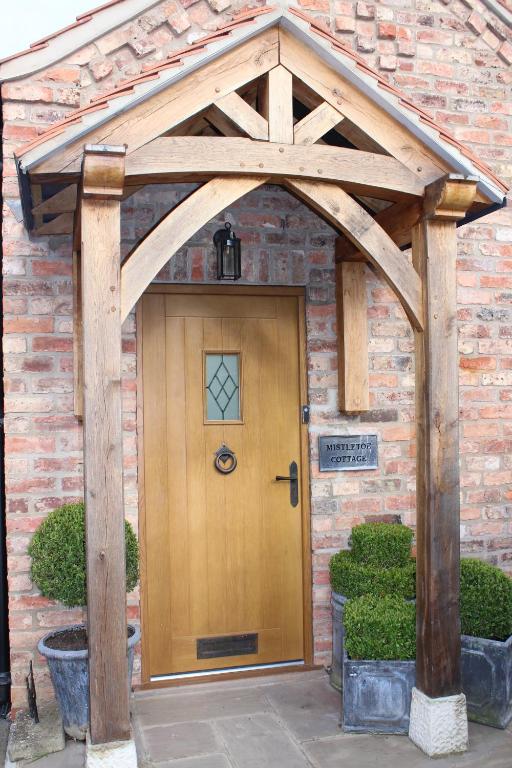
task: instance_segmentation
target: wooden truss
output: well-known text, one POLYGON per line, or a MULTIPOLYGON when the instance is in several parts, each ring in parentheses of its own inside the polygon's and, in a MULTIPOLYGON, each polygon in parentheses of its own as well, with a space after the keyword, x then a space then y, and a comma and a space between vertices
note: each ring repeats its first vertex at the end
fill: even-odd
POLYGON ((75 392, 77 413, 84 415, 91 685, 91 738, 94 743, 126 738, 129 726, 126 672, 121 423, 121 324, 165 263, 198 229, 245 194, 270 181, 282 185, 328 221, 340 233, 336 249, 336 290, 338 310, 340 408, 353 412, 369 409, 365 264, 371 264, 397 295, 415 331, 416 363, 418 530, 418 687, 432 697, 460 693, 458 610, 459 501, 456 312, 455 282, 456 222, 479 199, 474 179, 454 175, 441 153, 437 154, 287 31, 274 26, 250 39, 81 137, 48 154, 30 169, 31 185, 62 184, 60 192, 34 206, 34 215, 56 217, 39 225, 37 234, 74 231, 75 325, 75 392), (202 182, 197 190, 162 218, 120 265, 120 200, 144 184, 186 180, 202 182), (400 247, 412 243, 412 263, 400 247))

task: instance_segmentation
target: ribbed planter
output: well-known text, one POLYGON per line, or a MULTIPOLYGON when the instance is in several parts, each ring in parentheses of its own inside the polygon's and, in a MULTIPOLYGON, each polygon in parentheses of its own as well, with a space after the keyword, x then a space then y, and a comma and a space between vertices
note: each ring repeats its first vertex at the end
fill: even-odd
MULTIPOLYGON (((47 642, 52 638, 73 630, 82 629, 85 625, 73 625, 48 633, 38 642, 38 650, 47 660, 54 689, 61 713, 65 732, 74 739, 84 740, 87 732, 89 720, 89 681, 88 650, 60 650, 48 647, 47 642)), ((140 639, 140 631, 138 627, 129 624, 127 646, 128 685, 131 690, 131 683, 133 667, 134 647, 140 639)))
POLYGON ((332 619, 332 661, 330 675, 330 685, 338 691, 342 691, 343 675, 344 634, 343 616, 345 604, 348 598, 340 594, 333 591, 331 595, 332 619))
POLYGON ((408 734, 409 723, 412 689, 415 685, 416 673, 415 661, 393 661, 351 660, 345 652, 343 662, 343 698, 342 727, 344 731, 353 732, 392 734, 408 734))
POLYGON ((461 639, 461 660, 463 692, 466 696, 468 713, 468 718, 472 721, 503 729, 512 721, 512 635, 505 641, 498 641, 463 635, 461 639))

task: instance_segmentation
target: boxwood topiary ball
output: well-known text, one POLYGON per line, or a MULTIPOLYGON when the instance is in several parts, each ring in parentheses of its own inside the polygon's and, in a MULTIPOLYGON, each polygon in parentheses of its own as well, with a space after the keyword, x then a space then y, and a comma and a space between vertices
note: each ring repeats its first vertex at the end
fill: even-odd
POLYGON ((404 566, 384 568, 357 562, 354 558, 351 551, 342 550, 331 557, 329 566, 331 586, 334 592, 341 594, 348 598, 355 598, 367 594, 378 596, 389 594, 395 594, 409 600, 414 599, 416 592, 416 561, 410 558, 404 566))
MULTIPOLYGON (((86 581, 85 517, 85 508, 83 503, 64 505, 52 511, 36 531, 29 546, 28 551, 32 559, 31 574, 32 579, 44 596, 60 602, 69 607, 82 606, 87 604, 86 581)), ((125 521, 126 570, 127 592, 131 591, 136 586, 138 579, 138 543, 131 524, 125 521)))
POLYGON ((354 560, 359 563, 383 568, 405 566, 410 560, 413 531, 405 525, 390 523, 363 523, 353 528, 351 534, 351 550, 354 560))
POLYGON ((512 579, 497 567, 485 562, 474 559, 462 559, 460 571, 461 580, 460 587, 461 591, 460 598, 461 628, 462 634, 489 639, 500 640, 506 640, 512 633, 512 579))
POLYGON ((367 595, 347 601, 344 611, 345 648, 351 659, 366 660, 414 660, 416 653, 416 609, 414 604, 406 602, 398 596, 390 595, 379 597, 372 595, 367 595))

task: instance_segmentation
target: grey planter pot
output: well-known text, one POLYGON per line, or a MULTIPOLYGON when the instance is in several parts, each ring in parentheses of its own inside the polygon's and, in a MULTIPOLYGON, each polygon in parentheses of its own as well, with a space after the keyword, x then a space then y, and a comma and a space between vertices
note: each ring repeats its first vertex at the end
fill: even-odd
POLYGON ((468 720, 503 729, 512 721, 512 635, 505 641, 498 641, 462 635, 461 640, 462 649, 461 654, 462 688, 467 700, 468 720))
POLYGON ((330 675, 330 685, 338 691, 342 691, 343 675, 344 632, 343 616, 345 604, 348 598, 340 594, 333 591, 331 595, 332 619, 332 661, 330 675))
POLYGON ((342 727, 344 731, 351 732, 394 734, 407 734, 409 729, 410 708, 412 692, 416 677, 416 661, 390 661, 350 660, 345 651, 343 662, 343 698, 342 727))
MULTIPOLYGON (((38 642, 38 650, 47 660, 54 689, 61 713, 65 732, 74 739, 84 740, 88 729, 89 719, 89 681, 88 650, 76 651, 64 651, 51 648, 46 644, 49 639, 69 630, 83 627, 83 625, 73 625, 48 633, 38 642)), ((129 637, 127 643, 128 685, 131 690, 131 683, 133 667, 134 647, 140 639, 140 629, 133 625, 129 625, 129 629, 132 633, 129 637)))

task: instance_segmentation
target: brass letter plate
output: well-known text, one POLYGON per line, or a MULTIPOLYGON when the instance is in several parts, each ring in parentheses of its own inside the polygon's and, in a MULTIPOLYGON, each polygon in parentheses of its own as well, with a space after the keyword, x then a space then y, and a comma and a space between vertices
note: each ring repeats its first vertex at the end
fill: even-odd
POLYGON ((253 634, 231 635, 212 638, 202 638, 197 640, 197 659, 205 659, 221 657, 257 654, 258 650, 258 633, 253 634))

